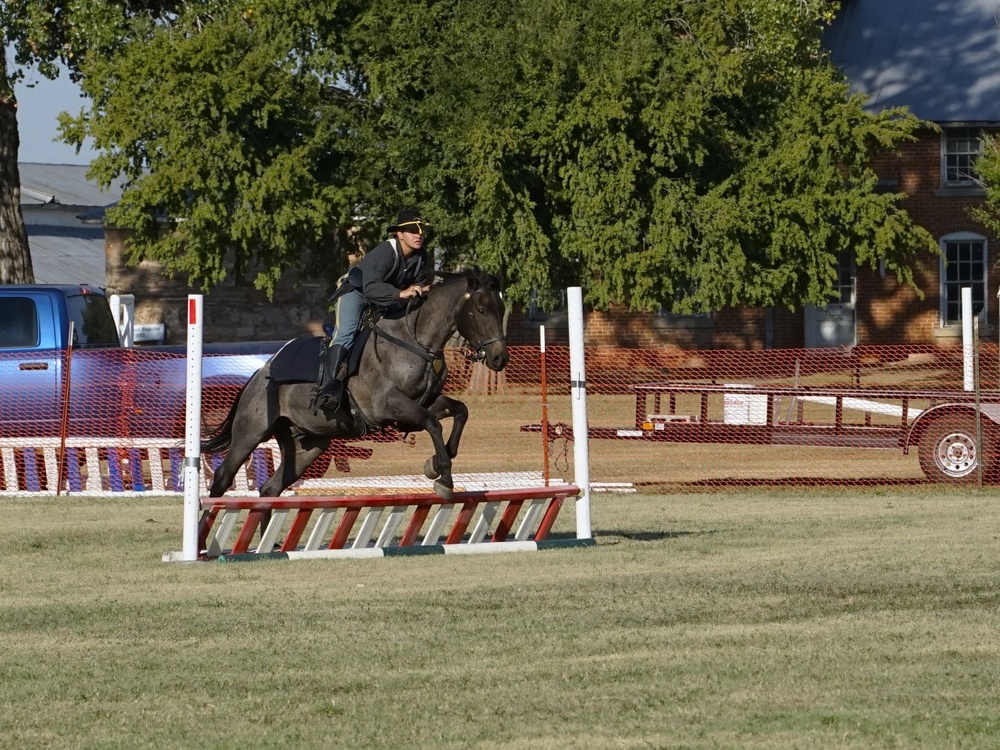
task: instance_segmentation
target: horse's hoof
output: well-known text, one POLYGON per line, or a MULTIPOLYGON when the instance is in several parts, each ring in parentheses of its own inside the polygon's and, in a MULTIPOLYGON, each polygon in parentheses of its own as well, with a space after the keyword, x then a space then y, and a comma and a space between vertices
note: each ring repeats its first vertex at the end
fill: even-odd
POLYGON ((434 492, 440 497, 445 500, 451 500, 453 495, 453 488, 445 485, 439 481, 434 481, 434 492))
POLYGON ((425 463, 424 468, 424 474, 428 479, 435 480, 440 477, 440 472, 435 467, 435 457, 431 456, 425 463))

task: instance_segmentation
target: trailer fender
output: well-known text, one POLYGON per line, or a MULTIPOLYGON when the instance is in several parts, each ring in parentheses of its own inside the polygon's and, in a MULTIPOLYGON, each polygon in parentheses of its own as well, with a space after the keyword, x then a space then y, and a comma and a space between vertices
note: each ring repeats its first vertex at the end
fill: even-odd
MULTIPOLYGON (((975 406, 967 403, 942 403, 926 409, 911 423, 903 445, 904 454, 908 454, 910 447, 918 445, 922 437, 934 422, 944 417, 957 416, 968 416, 974 419, 976 411, 975 406)), ((984 426, 989 423, 1000 429, 1000 404, 981 404, 980 408, 983 418, 984 426)))

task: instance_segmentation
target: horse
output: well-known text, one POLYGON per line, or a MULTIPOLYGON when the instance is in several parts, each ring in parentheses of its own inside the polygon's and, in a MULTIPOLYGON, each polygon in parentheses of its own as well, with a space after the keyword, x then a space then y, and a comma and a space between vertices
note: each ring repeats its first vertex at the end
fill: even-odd
POLYGON ((280 466, 259 488, 260 497, 276 497, 293 484, 328 446, 333 438, 352 439, 391 425, 406 433, 426 430, 433 440, 434 454, 425 461, 424 473, 439 496, 449 501, 453 492, 452 467, 469 413, 463 401, 441 394, 447 377, 443 346, 458 332, 468 344, 465 356, 498 372, 507 366, 508 354, 503 328, 504 307, 498 278, 475 267, 453 274, 437 273, 439 279, 416 304, 410 303, 401 317, 386 316, 371 322, 371 334, 364 340, 360 332, 355 347, 362 347, 355 374, 347 381, 347 395, 336 412, 308 407, 316 382, 278 382, 270 376, 272 364, 280 352, 271 357, 238 392, 223 423, 202 438, 202 453, 227 453, 214 473, 209 496, 220 497, 228 490, 241 466, 260 444, 274 437, 280 449, 280 466), (441 420, 450 417, 453 421, 449 437, 445 441, 441 420))

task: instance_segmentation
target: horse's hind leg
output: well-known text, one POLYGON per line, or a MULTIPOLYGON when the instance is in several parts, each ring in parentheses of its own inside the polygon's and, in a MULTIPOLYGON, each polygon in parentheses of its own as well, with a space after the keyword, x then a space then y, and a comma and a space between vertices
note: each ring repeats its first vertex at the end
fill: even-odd
POLYGON ((224 459, 215 471, 209 494, 213 497, 220 497, 230 488, 238 472, 253 451, 272 435, 268 415, 270 408, 268 402, 274 398, 270 391, 260 394, 259 389, 267 386, 267 381, 260 382, 255 375, 242 397, 231 427, 232 438, 224 459), (265 403, 262 405, 256 405, 257 400, 265 403), (256 383, 256 388, 250 388, 256 383))
POLYGON ((275 438, 279 445, 281 458, 278 468, 261 486, 259 491, 260 497, 276 497, 299 478, 312 463, 329 445, 330 439, 305 434, 286 421, 282 421, 275 430, 275 438))
POLYGON ((258 440, 254 438, 247 438, 245 443, 242 439, 239 445, 231 445, 222 462, 214 472, 209 494, 210 497, 221 497, 232 485, 237 474, 256 447, 270 436, 266 436, 258 440))
MULTIPOLYGON (((281 420, 275 430, 274 437, 279 446, 281 458, 277 469, 259 488, 259 497, 276 497, 301 476, 312 462, 318 457, 329 443, 326 439, 326 445, 312 445, 313 440, 322 442, 322 439, 304 435, 285 420, 281 420), (302 442, 311 443, 306 447, 302 442)), ((261 514, 260 531, 262 537, 270 523, 272 515, 269 510, 261 514)))

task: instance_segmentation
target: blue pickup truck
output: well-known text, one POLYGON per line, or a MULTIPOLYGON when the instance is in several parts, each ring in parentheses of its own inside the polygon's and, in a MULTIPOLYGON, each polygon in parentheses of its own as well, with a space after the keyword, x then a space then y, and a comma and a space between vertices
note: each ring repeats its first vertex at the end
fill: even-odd
MULTIPOLYGON (((103 292, 84 286, 41 285, 0 285, 0 437, 97 436, 183 438, 186 396, 186 354, 184 346, 145 346, 127 349, 120 344, 117 324, 103 292)), ((237 390, 284 342, 275 341, 203 345, 203 422, 210 423, 225 414, 237 390)))

